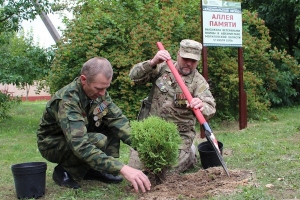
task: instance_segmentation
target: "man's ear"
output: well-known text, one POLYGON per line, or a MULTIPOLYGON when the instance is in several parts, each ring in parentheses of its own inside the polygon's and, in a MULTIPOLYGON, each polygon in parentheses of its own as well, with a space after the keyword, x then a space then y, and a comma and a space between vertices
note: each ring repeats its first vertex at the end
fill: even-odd
POLYGON ((80 75, 80 78, 81 82, 83 85, 87 83, 87 79, 85 75, 80 75))

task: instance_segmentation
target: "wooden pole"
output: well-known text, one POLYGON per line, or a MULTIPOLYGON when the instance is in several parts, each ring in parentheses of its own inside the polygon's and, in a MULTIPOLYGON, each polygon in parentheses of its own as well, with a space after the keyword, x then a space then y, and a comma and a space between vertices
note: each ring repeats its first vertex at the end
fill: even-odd
POLYGON ((239 84, 239 128, 242 129, 247 127, 247 101, 246 92, 244 91, 243 70, 243 51, 242 47, 239 47, 238 50, 238 66, 239 84))
MULTIPOLYGON (((205 46, 204 45, 202 49, 202 74, 205 79, 208 80, 208 73, 207 56, 207 47, 205 46)), ((200 2, 201 21, 201 34, 202 42, 201 40, 202 46, 203 44, 204 39, 203 34, 203 25, 202 21, 203 23, 202 6, 202 0, 200 2)), ((200 138, 205 138, 205 135, 204 130, 200 125, 200 138)))

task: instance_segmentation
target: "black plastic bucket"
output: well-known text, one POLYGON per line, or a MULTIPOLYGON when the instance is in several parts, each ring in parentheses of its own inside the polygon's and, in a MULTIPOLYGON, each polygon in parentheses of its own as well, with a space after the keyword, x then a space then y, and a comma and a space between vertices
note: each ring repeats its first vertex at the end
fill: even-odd
MULTIPOLYGON (((222 166, 222 165, 217 155, 212 146, 209 142, 210 141, 207 141, 203 142, 198 145, 198 149, 202 166, 205 170, 206 169, 210 167, 222 166)), ((218 143, 218 145, 222 156, 223 150, 223 142, 222 144, 219 140, 218 143)))
POLYGON ((37 198, 41 197, 45 194, 46 172, 47 168, 47 164, 44 162, 29 162, 27 163, 23 163, 12 165, 11 167, 14 179, 17 197, 18 199, 33 198, 37 198))

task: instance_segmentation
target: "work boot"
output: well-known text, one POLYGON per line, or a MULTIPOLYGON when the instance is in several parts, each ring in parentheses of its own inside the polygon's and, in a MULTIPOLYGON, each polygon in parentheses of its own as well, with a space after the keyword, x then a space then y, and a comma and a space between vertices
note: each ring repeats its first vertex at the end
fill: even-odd
POLYGON ((106 173, 94 170, 95 169, 89 169, 89 170, 86 175, 85 174, 84 180, 95 180, 100 181, 106 183, 114 183, 114 184, 122 182, 123 179, 122 176, 115 176, 111 174, 106 173))
POLYGON ((81 187, 72 177, 72 176, 59 165, 57 165, 54 169, 52 179, 53 177, 54 182, 60 186, 62 186, 70 188, 77 189, 81 187))

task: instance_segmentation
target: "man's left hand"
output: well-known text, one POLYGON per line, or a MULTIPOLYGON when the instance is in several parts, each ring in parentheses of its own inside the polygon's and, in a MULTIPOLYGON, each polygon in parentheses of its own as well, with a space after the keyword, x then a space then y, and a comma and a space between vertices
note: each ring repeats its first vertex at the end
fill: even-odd
POLYGON ((187 107, 193 109, 193 108, 196 109, 200 109, 198 110, 203 111, 205 107, 204 108, 205 104, 198 98, 192 98, 191 102, 189 103, 187 103, 187 107))

